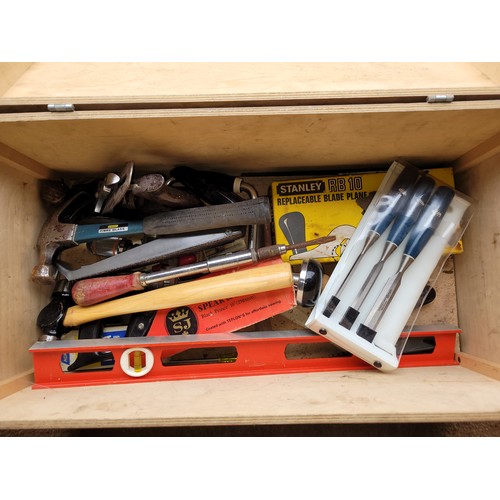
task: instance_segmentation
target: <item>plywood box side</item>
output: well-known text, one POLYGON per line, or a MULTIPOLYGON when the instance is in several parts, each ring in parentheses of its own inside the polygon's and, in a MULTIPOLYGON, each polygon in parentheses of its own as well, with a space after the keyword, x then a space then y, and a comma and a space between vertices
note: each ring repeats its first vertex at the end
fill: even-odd
POLYGON ((24 174, 39 179, 48 179, 57 177, 56 172, 48 168, 44 165, 21 153, 15 149, 8 146, 0 141, 0 162, 4 165, 17 170, 24 174))
POLYGON ((454 170, 457 175, 484 162, 499 153, 500 153, 500 133, 491 137, 484 142, 475 147, 453 162, 453 166, 454 170))
POLYGON ((0 97, 7 93, 11 87, 15 86, 16 82, 21 78, 30 67, 33 64, 29 62, 2 62, 0 65, 0 97))
POLYGON ((38 191, 38 180, 0 163, 0 198, 2 209, 2 223, 0 227, 0 240, 3 246, 0 264, 1 281, 0 304, 0 351, 1 355, 0 372, 0 381, 13 378, 32 369, 32 360, 28 349, 38 337, 36 318, 40 310, 48 301, 51 291, 31 282, 31 269, 37 262, 36 244, 39 231, 47 215, 41 206, 38 191))
POLYGON ((146 63, 142 62, 112 63, 81 62, 76 63, 36 62, 3 95, 9 98, 32 97, 112 97, 128 96, 132 97, 165 95, 176 96, 194 95, 251 94, 307 93, 341 91, 376 91, 404 89, 413 90, 434 88, 439 91, 454 88, 491 88, 499 85, 491 75, 498 71, 495 67, 478 67, 470 63, 438 63, 434 62, 404 63, 385 63, 381 62, 357 63, 252 62, 248 63, 146 63))
POLYGON ((494 363, 490 361, 486 361, 482 358, 478 358, 469 354, 462 352, 457 352, 456 358, 460 365, 464 367, 492 378, 500 381, 500 363, 494 363))
POLYGON ((500 355, 500 226, 500 153, 472 169, 456 176, 457 187, 474 199, 474 213, 463 239, 464 247, 469 250, 460 255, 455 256, 455 268, 457 288, 458 315, 459 323, 463 331, 461 338, 461 348, 465 353, 488 361, 500 363, 500 355))
POLYGON ((496 421, 500 418, 500 385, 497 381, 459 366, 445 367, 405 368, 390 374, 383 374, 372 369, 349 372, 331 372, 189 380, 162 382, 144 382, 106 386, 33 390, 26 388, 0 401, 0 428, 84 428, 243 425, 354 423, 496 421))
POLYGON ((480 62, 471 64, 487 78, 496 85, 500 85, 500 64, 495 62, 485 62, 479 63, 480 62))
POLYGON ((141 112, 80 112, 51 114, 45 113, 30 117, 21 115, 0 117, 0 136, 4 144, 52 170, 63 172, 95 174, 116 169, 128 161, 134 161, 138 169, 152 167, 169 169, 178 164, 221 169, 229 173, 268 172, 282 173, 302 169, 329 169, 333 166, 389 165, 397 156, 424 165, 434 166, 456 160, 500 131, 500 103, 490 101, 486 103, 459 103, 405 106, 380 105, 368 106, 285 107, 269 109, 240 108, 222 111, 216 108, 201 110, 165 110, 141 112))

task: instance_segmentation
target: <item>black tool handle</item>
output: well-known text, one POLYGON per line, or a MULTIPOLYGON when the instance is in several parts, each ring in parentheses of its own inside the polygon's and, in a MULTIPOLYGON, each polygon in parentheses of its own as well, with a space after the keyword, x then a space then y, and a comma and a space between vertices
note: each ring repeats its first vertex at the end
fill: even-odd
POLYGON ((437 188, 426 207, 422 211, 414 227, 411 232, 404 254, 416 259, 435 231, 441 222, 444 215, 448 209, 453 199, 455 194, 454 190, 446 186, 441 186, 437 188))
POLYGON ((419 174, 419 170, 414 167, 409 166, 405 166, 402 170, 387 193, 383 195, 377 204, 376 208, 377 212, 376 219, 370 229, 379 235, 383 233, 395 218, 399 214, 406 204, 419 174))
POLYGON ((417 182, 408 203, 404 206, 404 211, 397 216, 390 230, 387 240, 397 246, 399 246, 415 224, 420 214, 430 198, 435 186, 435 181, 430 177, 424 174, 417 182))
POLYGON ((228 203, 235 203, 244 199, 232 191, 234 178, 213 172, 207 172, 196 170, 190 167, 184 166, 178 166, 170 171, 170 175, 194 192, 199 198, 209 204, 216 205, 228 203))

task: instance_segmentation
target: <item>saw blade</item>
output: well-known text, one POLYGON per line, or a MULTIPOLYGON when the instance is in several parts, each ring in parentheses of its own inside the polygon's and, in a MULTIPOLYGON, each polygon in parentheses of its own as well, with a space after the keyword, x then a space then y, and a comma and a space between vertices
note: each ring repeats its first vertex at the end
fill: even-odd
POLYGON ((196 252, 205 249, 226 244, 243 237, 243 232, 239 230, 227 229, 216 232, 202 233, 191 235, 159 238, 137 246, 124 252, 92 264, 86 265, 74 270, 68 269, 60 262, 56 262, 57 270, 69 281, 73 281, 86 278, 108 274, 151 264, 183 254, 196 252))

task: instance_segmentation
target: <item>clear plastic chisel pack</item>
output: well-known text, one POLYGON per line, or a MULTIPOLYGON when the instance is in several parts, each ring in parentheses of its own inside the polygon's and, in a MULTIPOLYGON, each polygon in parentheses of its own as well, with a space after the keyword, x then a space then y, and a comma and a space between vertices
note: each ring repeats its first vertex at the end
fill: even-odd
POLYGON ((406 162, 395 161, 391 166, 328 281, 307 321, 306 326, 382 371, 389 371, 398 367, 407 336, 426 297, 425 293, 437 278, 446 260, 462 236, 472 215, 472 199, 406 162))

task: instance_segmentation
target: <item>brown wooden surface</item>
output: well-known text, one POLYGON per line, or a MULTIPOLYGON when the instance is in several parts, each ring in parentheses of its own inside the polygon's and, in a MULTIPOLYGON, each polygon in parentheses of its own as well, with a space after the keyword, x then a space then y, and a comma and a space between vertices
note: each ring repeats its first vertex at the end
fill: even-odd
POLYGON ((43 287, 30 282, 31 268, 37 263, 37 252, 35 247, 39 232, 46 216, 39 200, 37 180, 0 163, 0 198, 4 215, 0 229, 0 240, 2 244, 2 259, 0 259, 1 286, 0 297, 0 351, 1 355, 0 372, 0 381, 4 381, 24 375, 27 371, 32 370, 32 361, 28 349, 37 338, 36 319, 39 311, 47 302, 52 291, 50 287, 43 287))
POLYGON ((499 298, 500 254, 500 212, 498 208, 500 184, 499 154, 475 168, 457 176, 457 187, 464 190, 474 201, 474 213, 471 222, 464 235, 464 246, 470 250, 455 258, 455 271, 457 286, 458 314, 459 321, 463 331, 461 350, 468 354, 494 362, 500 362, 499 298))
POLYGON ((483 358, 479 358, 463 352, 457 352, 457 359, 463 367, 470 369, 487 376, 495 379, 500 381, 500 363, 489 362, 484 360, 483 358))
POLYGON ((478 66, 470 63, 297 63, 292 62, 218 63, 100 63, 85 62, 77 63, 38 62, 29 67, 3 95, 7 98, 30 97, 79 97, 100 96, 105 97, 136 96, 257 93, 262 94, 271 93, 304 92, 401 90, 468 88, 492 88, 498 86, 498 64, 478 66))
POLYGON ((138 170, 154 166, 169 169, 181 163, 220 169, 231 172, 275 172, 279 174, 290 170, 340 167, 347 165, 356 168, 377 165, 388 165, 397 157, 432 166, 455 160, 496 134, 500 128, 500 101, 447 103, 445 104, 342 106, 250 108, 104 112, 44 113, 0 116, 0 136, 5 144, 49 168, 73 175, 79 173, 88 175, 116 169, 128 161, 134 161, 138 170))
POLYGON ((0 65, 0 98, 4 94, 9 91, 10 88, 16 84, 16 83, 30 67, 33 64, 29 62, 2 62, 0 65))
POLYGON ((448 367, 406 368, 386 375, 373 369, 364 371, 296 374, 125 384, 109 386, 34 390, 27 388, 0 401, 0 428, 26 428, 159 427, 182 426, 363 423, 500 421, 500 385, 497 381, 459 366, 448 367))

